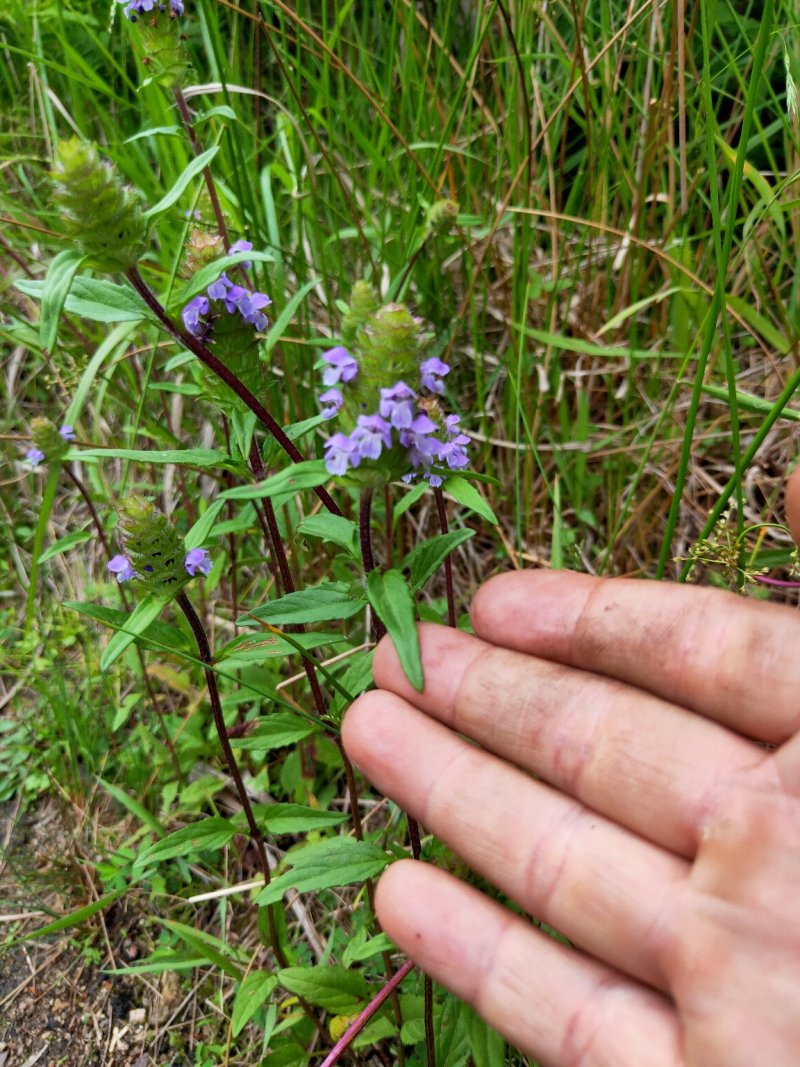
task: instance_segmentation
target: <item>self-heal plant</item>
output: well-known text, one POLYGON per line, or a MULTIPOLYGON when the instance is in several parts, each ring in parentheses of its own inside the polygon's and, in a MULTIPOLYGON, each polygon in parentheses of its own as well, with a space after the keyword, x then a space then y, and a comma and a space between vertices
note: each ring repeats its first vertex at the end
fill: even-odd
POLYGON ((342 326, 352 348, 337 346, 323 353, 323 384, 332 387, 320 395, 321 412, 328 421, 337 418, 343 428, 332 434, 325 443, 325 461, 329 473, 340 476, 359 470, 358 483, 367 488, 397 477, 409 482, 420 472, 432 487, 442 486, 444 470, 461 470, 469 464, 466 449, 470 438, 459 429, 459 416, 443 412, 439 401, 450 366, 437 357, 424 358, 420 324, 403 305, 389 304, 379 309, 376 298, 362 284, 354 293, 354 300, 342 326))
MULTIPOLYGON (((257 395, 263 389, 264 367, 259 354, 258 335, 266 329, 269 322, 264 311, 271 303, 269 296, 262 292, 250 289, 231 280, 224 271, 205 290, 189 301, 182 310, 182 319, 186 331, 211 349, 214 353, 252 393, 257 395)), ((212 373, 203 369, 199 376, 206 395, 227 412, 245 408, 240 399, 212 373)), ((187 249, 187 267, 197 269, 213 261, 213 254, 222 250, 221 241, 208 239, 201 232, 192 234, 187 249)), ((239 239, 228 248, 228 254, 252 251, 252 243, 239 239)), ((246 261, 241 266, 245 271, 253 265, 246 261)))
POLYGON ((184 5, 182 0, 169 0, 169 3, 158 2, 158 0, 117 0, 125 6, 124 11, 127 18, 134 22, 141 16, 151 12, 160 13, 168 13, 172 18, 184 15, 184 5))
POLYGON ((26 452, 25 459, 34 467, 46 460, 55 461, 61 459, 67 453, 70 442, 74 441, 76 436, 72 425, 64 424, 58 429, 48 419, 38 418, 32 421, 31 427, 34 445, 26 452))
POLYGON ((60 143, 56 152, 52 173, 54 185, 54 200, 61 211, 64 233, 87 257, 87 266, 100 271, 126 271, 138 262, 146 249, 148 240, 148 227, 138 195, 123 185, 110 165, 102 161, 96 147, 76 137, 60 143))

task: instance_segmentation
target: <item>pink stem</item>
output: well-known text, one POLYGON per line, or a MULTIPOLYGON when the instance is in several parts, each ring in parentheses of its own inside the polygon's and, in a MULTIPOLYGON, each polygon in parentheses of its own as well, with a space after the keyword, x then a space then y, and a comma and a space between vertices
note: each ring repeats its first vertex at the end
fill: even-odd
POLYGON ((755 575, 756 580, 765 584, 777 587, 786 588, 800 588, 800 581, 782 580, 769 578, 764 576, 755 575))
POLYGON ((342 1053, 347 1049, 357 1035, 413 968, 414 962, 409 960, 400 968, 362 1012, 358 1017, 348 1028, 322 1063, 320 1067, 330 1067, 337 1062, 342 1053))

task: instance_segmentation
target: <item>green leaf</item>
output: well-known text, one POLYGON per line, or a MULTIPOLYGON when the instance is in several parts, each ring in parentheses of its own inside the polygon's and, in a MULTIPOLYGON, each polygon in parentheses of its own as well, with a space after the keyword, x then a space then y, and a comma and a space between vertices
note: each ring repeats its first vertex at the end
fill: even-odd
POLYGON ((123 144, 130 144, 140 139, 160 135, 177 136, 179 137, 183 135, 183 129, 179 126, 161 126, 159 127, 152 127, 142 130, 123 141, 123 144))
MULTIPOLYGON (((309 832, 340 825, 349 819, 346 813, 320 809, 292 803, 274 803, 276 804, 255 805, 254 810, 258 824, 263 831, 276 836, 309 832)), ((243 813, 241 819, 242 830, 245 825, 243 813)))
MULTIPOLYGON (((744 410, 759 414, 768 414, 773 410, 774 402, 754 395, 737 390, 735 395, 738 406, 744 410)), ((728 405, 730 401, 730 397, 727 387, 722 387, 711 385, 702 385, 702 391, 706 394, 718 399, 728 405)), ((800 411, 785 406, 780 417, 789 421, 800 421, 800 411)))
POLYGON ((274 256, 270 253, 251 251, 247 252, 238 252, 221 257, 206 265, 196 272, 185 286, 170 298, 170 307, 182 307, 194 296, 202 292, 224 272, 234 266, 248 261, 269 262, 274 262, 274 256))
POLYGON ((230 744, 234 749, 267 751, 293 744, 318 731, 320 727, 289 713, 275 713, 261 720, 251 720, 257 724, 255 729, 249 730, 245 736, 233 739, 230 744))
POLYGON ((176 857, 188 855, 192 853, 206 851, 216 851, 228 844, 237 833, 237 828, 220 815, 206 818, 175 831, 144 849, 138 854, 134 863, 135 868, 157 863, 176 857))
POLYGON ((87 399, 95 387, 95 380, 102 366, 107 359, 111 362, 122 355, 128 343, 128 338, 135 328, 135 322, 123 322, 111 331, 98 347, 82 374, 79 382, 72 395, 71 401, 64 418, 64 422, 72 424, 78 422, 87 399))
POLYGON ((320 538, 327 542, 336 544, 353 556, 358 556, 359 551, 358 542, 358 531, 355 523, 341 516, 334 515, 326 512, 304 518, 298 525, 298 532, 311 537, 320 538))
POLYGON ((393 522, 396 523, 399 517, 403 514, 429 490, 428 482, 422 481, 411 489, 407 491, 404 495, 393 507, 393 522))
POLYGON ((100 667, 102 671, 107 671, 116 660, 147 628, 158 616, 171 598, 170 594, 158 593, 151 593, 140 602, 128 618, 126 625, 112 637, 101 656, 100 667))
POLYGON ((443 486, 443 490, 449 493, 454 499, 480 516, 493 525, 499 525, 496 515, 477 489, 471 483, 461 476, 455 476, 446 480, 443 486))
POLYGON ((50 935, 80 924, 93 916, 108 907, 128 890, 127 886, 104 895, 96 901, 92 903, 60 917, 52 922, 28 933, 8 943, 3 947, 10 948, 29 940, 50 935))
POLYGON ((349 967, 352 963, 364 961, 384 952, 396 952, 396 946, 385 933, 381 933, 376 936, 368 939, 359 940, 351 938, 345 946, 342 955, 342 962, 349 967))
POLYGON ((218 499, 211 503, 203 514, 194 524, 187 533, 184 539, 184 543, 187 551, 204 545, 211 533, 217 518, 224 506, 224 501, 218 499))
POLYGON ((412 593, 417 593, 438 569, 450 553, 473 536, 475 531, 465 529, 451 531, 436 536, 416 546, 402 562, 401 567, 410 571, 410 584, 412 593))
POLYGON ((394 645, 406 676, 417 691, 421 692, 424 687, 424 680, 418 635, 415 620, 413 596, 408 584, 402 574, 396 570, 390 570, 382 574, 376 569, 367 575, 367 595, 372 606, 384 624, 394 645))
POLYGON ((287 467, 282 471, 258 483, 234 487, 221 493, 218 499, 246 500, 270 498, 280 495, 292 495, 300 490, 315 488, 331 479, 323 460, 310 460, 287 467))
POLYGON ((219 144, 210 148, 192 160, 166 195, 156 204, 144 213, 144 218, 149 221, 162 214, 178 201, 193 179, 203 171, 205 167, 209 165, 219 150, 219 144))
POLYGON ((277 977, 264 971, 256 971, 247 975, 241 984, 237 992, 233 1007, 231 1022, 232 1036, 236 1037, 270 996, 277 983, 277 977))
POLYGON ((220 940, 201 930, 173 920, 165 919, 158 919, 162 924, 172 931, 191 948, 201 955, 231 977, 238 980, 242 979, 244 972, 240 966, 231 959, 231 955, 235 955, 241 958, 243 954, 233 949, 220 940))
MULTIPOLYGON (((266 630, 255 633, 241 634, 218 651, 214 662, 224 662, 231 659, 248 662, 280 657, 298 653, 298 644, 303 651, 311 650, 321 646, 343 643, 347 640, 341 633, 322 631, 292 634, 290 640, 266 630)), ((243 616, 239 621, 240 626, 249 621, 252 626, 254 622, 251 616, 243 616)))
MULTIPOLYGON (((149 318, 155 320, 153 316, 139 295, 130 286, 122 286, 106 281, 78 275, 74 280, 70 291, 63 305, 65 310, 90 320, 106 323, 138 321, 149 318)), ((36 280, 19 280, 14 283, 16 288, 35 299, 42 299, 45 282, 36 280)))
POLYGON ((265 348, 268 353, 281 338, 290 321, 294 318, 298 308, 305 297, 320 281, 316 278, 312 278, 298 290, 283 309, 266 336, 265 343, 265 348))
POLYGON ((59 323, 65 300, 72 284, 75 274, 86 258, 78 249, 69 249, 58 254, 51 263, 44 281, 39 329, 40 341, 43 350, 48 353, 52 352, 56 344, 59 323))
MULTIPOLYGON (((136 644, 146 648, 151 648, 163 653, 165 647, 179 651, 189 647, 189 639, 178 627, 157 620, 150 623, 147 627, 135 640, 136 644)), ((121 610, 86 602, 65 601, 64 606, 76 611, 80 614, 118 630, 122 630, 131 618, 130 614, 121 610)))
POLYGON ((264 621, 274 626, 341 620, 352 617, 365 607, 364 599, 352 595, 336 583, 323 583, 317 586, 287 594, 280 598, 250 612, 248 617, 264 621))
POLYGON ((295 967, 283 968, 277 972, 277 979, 281 986, 288 991, 302 997, 311 1004, 336 1015, 349 1015, 363 1007, 369 995, 368 987, 365 979, 361 973, 347 970, 341 966, 329 966, 321 965, 314 967, 295 967))
POLYGON ((150 956, 128 967, 104 969, 102 973, 116 975, 159 974, 168 971, 181 971, 208 965, 207 957, 199 955, 195 952, 181 952, 170 949, 159 949, 150 956))
POLYGON ((256 897, 256 904, 263 905, 278 902, 286 891, 293 888, 299 892, 303 892, 347 885, 365 880, 379 873, 389 864, 391 858, 377 845, 347 837, 340 836, 309 844, 290 852, 285 858, 285 862, 291 864, 293 869, 276 878, 256 897))
POLYGON ((160 837, 165 833, 165 828, 139 801, 132 797, 120 787, 104 780, 98 776, 97 781, 105 791, 139 820, 145 826, 160 837))
POLYGON ((504 1038, 485 1023, 481 1017, 468 1005, 463 1004, 461 1010, 468 1042, 475 1067, 496 1067, 505 1063, 506 1042, 504 1038))
POLYGON ((43 552, 39 557, 38 561, 40 564, 80 544, 92 539, 93 535, 92 530, 84 530, 69 534, 60 539, 43 552))
POLYGON ((115 448, 94 448, 96 449, 72 450, 71 457, 80 461, 88 460, 121 459, 155 465, 171 464, 191 466, 205 469, 223 466, 230 462, 227 454, 217 450, 196 448, 192 449, 159 450, 115 448))

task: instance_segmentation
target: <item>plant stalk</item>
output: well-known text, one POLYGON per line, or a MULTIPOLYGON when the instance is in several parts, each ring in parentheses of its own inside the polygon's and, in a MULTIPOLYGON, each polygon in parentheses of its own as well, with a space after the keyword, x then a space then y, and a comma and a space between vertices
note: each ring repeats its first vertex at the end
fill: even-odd
MULTIPOLYGON (((457 619, 453 580, 451 554, 449 553, 444 561, 445 577, 448 613, 448 626, 455 628, 457 624, 457 619)), ((446 508, 441 488, 434 488, 434 494, 441 532, 446 535, 449 529, 446 508)))
MULTIPOLYGON (((150 309, 160 321, 166 332, 190 351, 228 386, 257 417, 293 462, 303 462, 303 456, 275 419, 242 382, 196 337, 176 325, 147 285, 136 267, 131 267, 127 274, 128 279, 150 309)), ((314 491, 327 510, 333 514, 341 516, 342 512, 324 488, 318 486, 314 491)))
MULTIPOLYGON (((188 622, 196 641, 199 657, 204 665, 205 679, 215 725, 224 757, 235 786, 248 826, 251 838, 256 848, 265 885, 270 885, 271 877, 264 839, 255 817, 230 741, 224 719, 216 676, 211 667, 213 660, 209 643, 203 624, 186 594, 182 590, 175 599, 188 622)), ((280 966, 289 966, 279 938, 274 913, 275 904, 267 908, 270 936, 273 950, 280 966)))

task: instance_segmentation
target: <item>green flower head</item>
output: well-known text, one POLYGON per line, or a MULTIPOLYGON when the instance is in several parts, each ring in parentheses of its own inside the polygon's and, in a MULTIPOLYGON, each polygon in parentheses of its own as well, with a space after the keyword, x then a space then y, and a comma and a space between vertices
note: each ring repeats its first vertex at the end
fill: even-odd
POLYGON ((123 186, 111 165, 101 160, 96 146, 77 137, 61 142, 57 150, 53 168, 54 200, 62 212, 65 234, 89 257, 87 265, 96 270, 110 272, 125 271, 136 265, 147 247, 148 229, 137 194, 123 186))

